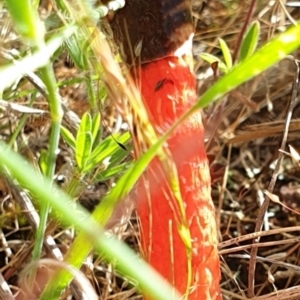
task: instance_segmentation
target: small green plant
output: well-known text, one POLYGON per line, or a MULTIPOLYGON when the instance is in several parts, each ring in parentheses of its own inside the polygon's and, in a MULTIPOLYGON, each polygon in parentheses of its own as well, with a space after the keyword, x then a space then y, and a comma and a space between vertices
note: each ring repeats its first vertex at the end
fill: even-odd
MULTIPOLYGON (((101 173, 110 168, 109 177, 116 175, 112 170, 113 169, 120 170, 120 164, 128 154, 130 147, 126 148, 125 146, 130 139, 130 134, 127 132, 123 134, 119 134, 110 135, 102 141, 98 138, 97 138, 100 131, 100 114, 98 113, 92 118, 89 113, 85 113, 82 118, 75 138, 67 128, 62 126, 61 131, 62 137, 66 142, 74 151, 76 164, 74 172, 81 178, 83 178, 88 174, 92 173, 96 169, 101 171, 93 176, 100 177, 104 180, 108 179, 107 175, 101 173)), ((127 166, 124 163, 122 167, 127 166)))
MULTIPOLYGON (((249 27, 243 39, 240 47, 239 56, 238 62, 241 62, 250 57, 255 51, 258 43, 260 31, 260 26, 258 21, 254 21, 249 27)), ((223 39, 219 38, 220 47, 224 61, 223 61, 218 57, 208 53, 201 53, 200 56, 201 58, 210 64, 217 62, 218 63, 218 67, 225 75, 229 72, 233 66, 233 61, 231 53, 229 48, 227 44, 223 39)))

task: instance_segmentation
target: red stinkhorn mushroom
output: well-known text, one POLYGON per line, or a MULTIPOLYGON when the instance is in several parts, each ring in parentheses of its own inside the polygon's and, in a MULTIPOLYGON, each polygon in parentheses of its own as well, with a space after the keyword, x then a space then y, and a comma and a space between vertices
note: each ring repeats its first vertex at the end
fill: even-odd
MULTIPOLYGON (((204 134, 200 111, 180 125, 167 142, 169 152, 176 167, 179 181, 181 198, 183 202, 181 207, 170 185, 169 174, 165 174, 158 157, 152 162, 139 185, 138 192, 137 211, 140 219, 142 253, 147 261, 180 292, 185 295, 184 299, 195 300, 221 299, 219 287, 220 272, 217 245, 217 233, 214 209, 210 193, 210 174, 203 139, 204 134), (185 230, 188 234, 184 235, 185 230)), ((195 80, 192 71, 191 47, 193 32, 190 9, 191 1, 181 0, 127 0, 125 7, 116 13, 111 22, 115 40, 120 48, 124 60, 131 69, 131 73, 140 86, 142 98, 150 120, 158 135, 163 133, 187 110, 197 101, 195 80)), ((144 299, 152 299, 146 294, 144 299)), ((135 145, 139 144, 137 139, 135 145)))

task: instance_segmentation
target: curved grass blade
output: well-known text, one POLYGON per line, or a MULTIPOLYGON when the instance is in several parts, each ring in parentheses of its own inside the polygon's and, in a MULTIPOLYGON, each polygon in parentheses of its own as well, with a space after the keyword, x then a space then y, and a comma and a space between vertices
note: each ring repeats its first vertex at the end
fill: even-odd
POLYGON ((39 22, 38 15, 36 10, 36 3, 32 5, 30 0, 25 0, 21 1, 17 0, 5 0, 9 12, 14 22, 14 24, 17 30, 21 35, 24 38, 35 43, 39 43, 42 39, 43 42, 44 32, 44 28, 41 22, 39 22))
POLYGON ((74 208, 74 204, 70 198, 60 190, 52 186, 51 180, 42 177, 17 154, 12 151, 2 142, 0 142, 0 168, 5 168, 12 180, 16 180, 22 187, 27 189, 36 199, 42 203, 48 203, 58 212, 64 215, 65 224, 69 225, 73 225, 80 231, 85 233, 85 240, 81 247, 86 243, 90 245, 95 245, 96 249, 103 254, 106 259, 112 261, 118 261, 117 268, 129 278, 139 283, 139 287, 148 293, 152 293, 156 300, 161 300, 169 299, 172 300, 179 300, 180 296, 176 293, 172 287, 168 284, 154 271, 144 262, 139 259, 135 253, 122 243, 113 238, 108 238, 101 227, 89 215, 80 205, 74 208))

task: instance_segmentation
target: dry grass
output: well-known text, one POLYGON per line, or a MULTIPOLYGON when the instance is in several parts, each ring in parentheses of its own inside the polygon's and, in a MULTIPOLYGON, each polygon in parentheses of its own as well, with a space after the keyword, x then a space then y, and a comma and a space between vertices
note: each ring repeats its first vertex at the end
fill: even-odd
MULTIPOLYGON (((300 180, 299 159, 298 154, 300 150, 298 117, 300 106, 296 105, 293 112, 293 118, 289 131, 287 143, 291 147, 285 149, 274 189, 271 193, 277 195, 281 201, 271 201, 264 222, 264 231, 254 236, 254 232, 260 207, 265 198, 278 156, 289 102, 291 97, 293 79, 296 73, 295 64, 286 58, 275 67, 237 89, 220 102, 207 108, 204 113, 207 131, 207 147, 210 160, 213 180, 213 196, 217 209, 220 238, 220 251, 222 263, 222 280, 221 285, 224 299, 247 299, 249 268, 249 261, 253 239, 261 236, 258 247, 256 271, 254 275, 256 299, 300 299, 299 260, 300 253, 299 246, 300 240, 297 233, 300 229, 300 180)), ((3 290, 7 282, 14 295, 17 290, 20 271, 30 258, 36 221, 24 220, 33 216, 26 216, 25 195, 1 177, 0 181, 1 217, 1 228, 0 277, 3 299, 15 299, 3 290)), ((195 41, 195 52, 207 52, 219 55, 218 38, 222 37, 234 52, 238 35, 242 27, 249 8, 249 1, 207 1, 194 1, 194 13, 196 30, 195 41)), ((100 299, 142 299, 131 284, 114 271, 113 265, 104 263, 95 255, 81 270, 90 281, 100 299)), ((290 24, 290 16, 297 21, 300 10, 295 8, 288 8, 289 17, 278 1, 272 6, 268 6, 271 2, 264 0, 258 4, 250 20, 259 19, 261 26, 261 45, 290 24), (279 21, 271 23, 277 15, 279 21)), ((45 113, 37 117, 28 118, 23 131, 23 138, 26 144, 20 151, 32 163, 46 145, 49 127, 49 119, 45 113)), ((88 109, 87 96, 82 84, 76 83, 60 89, 68 110, 74 116, 76 125, 76 115, 80 116, 88 109)), ((91 211, 112 184, 112 180, 87 186, 78 200, 91 211)), ((0 112, 0 137, 5 140, 18 124, 20 114, 12 108, 0 112)), ((56 73, 59 80, 81 78, 80 74, 66 56, 61 56, 56 63, 56 73)), ((209 66, 195 55, 199 94, 215 81, 209 73, 209 66)), ((120 117, 107 101, 102 111, 105 122, 106 135, 121 129, 120 117)), ((63 254, 73 239, 72 230, 57 228, 53 237, 63 254)), ((68 150, 62 142, 58 162, 57 178, 60 182, 68 173, 67 166, 70 160, 68 150)), ((132 224, 118 237, 136 249, 136 222, 132 216, 132 224)), ((9 34, 2 30, 3 49, 16 44, 13 34, 9 34)), ((47 104, 41 96, 33 108, 47 110, 47 104)), ((28 88, 28 82, 20 85, 20 92, 28 88)), ((20 103, 27 103, 29 99, 20 96, 20 103)), ((44 8, 48 10, 47 1, 43 1, 44 8)), ((66 294, 64 299, 72 299, 66 294)), ((3 29, 7 24, 1 23, 3 29)), ((294 53, 296 59, 300 54, 294 53)))
MULTIPOLYGON (((220 231, 220 252, 222 259, 222 289, 224 299, 247 299, 249 268, 249 259, 254 232, 260 206, 265 199, 264 191, 268 189, 278 156, 283 134, 288 105, 291 97, 293 79, 296 74, 295 64, 286 58, 275 67, 240 87, 232 93, 220 104, 206 110, 207 127, 208 153, 213 158, 212 167, 219 177, 223 169, 222 178, 213 185, 213 197, 218 208, 217 213, 220 231), (249 236, 246 240, 239 238, 249 236)), ((280 202, 271 201, 264 221, 264 230, 270 230, 265 236, 262 232, 258 250, 256 271, 254 275, 256 299, 299 299, 298 277, 299 253, 299 214, 297 213, 299 184, 299 166, 297 154, 300 145, 297 131, 299 104, 293 110, 293 119, 289 131, 287 142, 296 151, 291 153, 288 147, 284 154, 273 193, 279 196, 280 202), (288 210, 285 205, 294 210, 288 210)), ((208 32, 199 26, 199 41, 204 42, 209 52, 218 53, 218 38, 223 37, 234 50, 237 37, 247 13, 249 1, 239 1, 235 8, 226 15, 223 10, 215 10, 214 4, 206 16, 212 16, 208 26, 215 25, 208 32)), ((267 8, 267 0, 257 6, 252 19, 259 19, 261 26, 261 44, 289 24, 288 17, 278 3, 277 10, 273 7, 267 8), (275 24, 270 24, 270 19, 276 15, 280 15, 281 21, 275 24)), ((199 91, 204 90, 211 83, 207 80, 199 82, 199 91)), ((296 9, 288 9, 290 15, 297 20, 300 12, 296 9)), ((198 64, 200 76, 204 69, 202 61, 198 64)), ((296 60, 299 53, 295 53, 296 60)))

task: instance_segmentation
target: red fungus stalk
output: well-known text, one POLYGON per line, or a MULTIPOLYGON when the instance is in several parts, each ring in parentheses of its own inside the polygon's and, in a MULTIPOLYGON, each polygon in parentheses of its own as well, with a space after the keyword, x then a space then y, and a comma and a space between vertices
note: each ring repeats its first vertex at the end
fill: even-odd
MULTIPOLYGON (((180 125, 168 140, 166 148, 175 167, 174 174, 157 158, 151 163, 138 186, 137 212, 139 216, 141 231, 141 248, 145 259, 187 299, 196 300, 221 299, 219 287, 220 272, 217 245, 217 234, 214 209, 210 193, 210 174, 203 139, 204 134, 200 111, 180 125), (175 190, 171 180, 178 173, 179 190, 175 190)), ((184 0, 127 0, 125 8, 116 13, 111 22, 115 40, 120 47, 123 58, 130 68, 135 81, 139 83, 142 97, 149 119, 157 134, 161 135, 186 111, 197 101, 196 86, 192 70, 191 47, 193 32, 190 8, 191 2, 184 0)), ((135 145, 139 144, 138 136, 134 135, 135 145)), ((139 150, 137 145, 135 151, 139 156, 139 150)), ((146 294, 144 299, 152 299, 146 294)))

